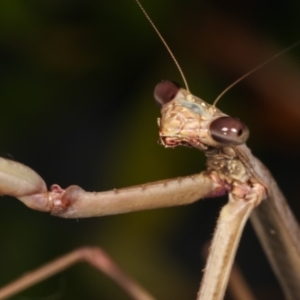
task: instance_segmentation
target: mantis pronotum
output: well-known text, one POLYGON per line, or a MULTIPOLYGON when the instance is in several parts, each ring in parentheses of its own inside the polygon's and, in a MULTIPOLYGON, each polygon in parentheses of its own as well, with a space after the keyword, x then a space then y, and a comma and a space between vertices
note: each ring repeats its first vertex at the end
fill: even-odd
MULTIPOLYGON (((118 183, 114 183, 113 186, 119 186, 119 184, 118 183)), ((62 181, 55 179, 56 180, 52 180, 53 181, 57 181, 61 183, 62 181)), ((200 155, 200 154, 197 153, 197 160, 200 155)), ((15 153, 12 149, 10 152, 15 153)), ((33 266, 28 267, 30 266, 25 267, 28 269, 29 268, 33 266)), ((66 222, 62 223, 59 224, 66 224, 66 222)), ((150 181, 150 179, 146 179, 149 181, 150 181)), ((184 153, 188 153, 190 152, 186 152, 184 153)), ((63 226, 67 226, 69 225, 65 225, 63 226)), ((155 128, 152 129, 155 130, 155 128)), ((132 169, 132 167, 129 168, 132 169)), ((73 181, 75 180, 73 179, 72 179, 73 181)), ((47 180, 48 183, 49 180, 47 180)), ((75 181, 76 183, 78 182, 76 181, 75 181)), ((67 115, 67 110, 66 113, 67 115)), ((196 171, 195 169, 194 172, 196 171)), ((85 184, 80 184, 83 185, 85 184)), ((3 256, 5 255, 4 253, 3 256)), ((31 165, 30 163, 29 165, 31 165)), ((50 181, 51 183, 51 179, 50 181)), ((133 181, 132 183, 134 183, 133 181)), ((83 222, 82 220, 81 222, 83 222)), ((94 228, 93 229, 94 231, 94 228)))

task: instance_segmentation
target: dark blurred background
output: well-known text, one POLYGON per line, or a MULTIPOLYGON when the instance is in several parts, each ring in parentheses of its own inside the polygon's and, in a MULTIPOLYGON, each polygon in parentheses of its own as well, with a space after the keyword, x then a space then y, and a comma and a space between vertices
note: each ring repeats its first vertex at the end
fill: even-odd
MULTIPOLYGON (((196 173, 205 169, 204 155, 197 150, 181 148, 170 150, 158 145, 157 119, 159 112, 152 95, 155 84, 162 79, 172 79, 182 83, 180 76, 166 50, 133 0, 124 1, 2 0, 0 4, 0 151, 2 156, 11 158, 30 166, 42 176, 48 185, 56 183, 64 187, 76 184, 89 191, 100 191, 196 173)), ((203 266, 200 254, 205 243, 211 238, 220 208, 227 198, 210 199, 187 206, 98 218, 75 220, 64 220, 31 210, 13 198, 2 196, 0 204, 1 224, 0 228, 1 244, 0 250, 1 286, 24 273, 64 253, 82 245, 101 245, 125 269, 159 299, 195 299, 203 266)), ((227 1, 166 0, 142 2, 174 52, 186 75, 192 92, 211 103, 224 88, 252 68, 300 38, 300 1, 227 1)), ((218 105, 224 112, 242 119, 251 129, 249 145, 254 153, 270 168, 289 201, 297 217, 300 218, 299 192, 300 170, 300 75, 299 70, 300 48, 296 48, 245 80, 225 95, 218 105)), ((85 264, 80 264, 18 295, 12 299, 127 299, 123 292, 110 280, 85 264)), ((284 299, 251 227, 247 225, 239 250, 237 259, 250 286, 258 299, 284 299)))

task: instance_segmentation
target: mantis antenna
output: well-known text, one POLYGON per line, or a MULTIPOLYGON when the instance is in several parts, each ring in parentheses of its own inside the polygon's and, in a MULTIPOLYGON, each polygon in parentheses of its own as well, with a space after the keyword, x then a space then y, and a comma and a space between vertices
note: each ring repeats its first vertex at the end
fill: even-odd
POLYGON ((233 87, 241 81, 255 72, 262 68, 269 63, 275 59, 289 51, 294 48, 300 44, 300 40, 299 40, 288 47, 281 51, 277 53, 262 63, 251 70, 235 81, 222 91, 213 103, 214 108, 215 107, 217 103, 224 94, 226 93, 233 87))
MULTIPOLYGON (((277 53, 265 61, 248 72, 239 78, 222 91, 213 103, 214 108, 220 99, 225 94, 232 88, 244 79, 246 78, 257 71, 265 66, 275 59, 289 51, 294 48, 300 44, 300 40, 298 40, 298 41, 281 51, 277 53)), ((138 5, 153 28, 162 42, 169 53, 175 64, 183 80, 186 89, 189 93, 189 88, 184 74, 181 67, 167 43, 160 32, 157 28, 152 20, 142 5, 139 0, 135 0, 138 5)))
POLYGON ((135 0, 138 5, 151 25, 155 31, 162 42, 169 53, 175 64, 183 80, 186 89, 189 93, 189 89, 186 78, 185 77, 181 67, 180 66, 178 62, 170 48, 160 32, 157 28, 152 20, 142 5, 139 1, 140 0, 135 0))

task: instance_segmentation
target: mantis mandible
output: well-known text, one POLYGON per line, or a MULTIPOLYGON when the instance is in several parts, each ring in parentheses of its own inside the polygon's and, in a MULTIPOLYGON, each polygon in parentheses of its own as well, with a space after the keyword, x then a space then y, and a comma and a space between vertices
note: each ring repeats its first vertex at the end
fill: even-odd
MULTIPOLYGON (((11 194, 13 194, 12 192, 11 194)), ((120 209, 122 209, 121 207, 120 209)))

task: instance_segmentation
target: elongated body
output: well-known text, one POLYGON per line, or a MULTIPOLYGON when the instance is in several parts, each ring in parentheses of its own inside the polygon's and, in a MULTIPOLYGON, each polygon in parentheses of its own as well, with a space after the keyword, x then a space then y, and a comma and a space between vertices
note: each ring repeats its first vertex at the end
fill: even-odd
MULTIPOLYGON (((223 299, 235 255, 244 226, 250 215, 255 228, 277 276, 287 299, 298 299, 300 277, 299 273, 300 261, 299 228, 292 214, 274 180, 262 163, 253 156, 245 144, 249 134, 247 127, 239 120, 229 117, 213 106, 194 96, 171 81, 163 81, 156 86, 154 94, 156 99, 161 106, 162 115, 158 122, 160 127, 160 141, 165 147, 186 146, 193 146, 204 152, 207 157, 207 171, 185 178, 161 181, 134 187, 105 192, 89 193, 75 185, 64 189, 57 185, 52 185, 50 192, 46 191, 44 181, 28 167, 4 159, 0 159, 0 175, 2 179, 1 193, 16 196, 30 208, 50 212, 54 215, 67 218, 81 218, 123 213, 140 210, 192 203, 200 198, 229 194, 229 200, 220 213, 202 283, 197 300, 223 299)), ((26 277, 26 284, 32 280, 26 277)), ((49 275, 53 273, 52 267, 49 275)), ((8 289, 14 291, 14 287, 8 289)))
MULTIPOLYGON (((161 83, 155 90, 156 97, 162 105, 162 116, 159 122, 160 128, 160 141, 165 147, 192 146, 204 152, 208 160, 208 170, 201 173, 183 178, 170 179, 122 189, 103 192, 87 192, 75 185, 64 189, 54 184, 48 192, 42 178, 29 168, 21 164, 0 158, 0 193, 17 197, 30 208, 48 212, 54 215, 66 218, 82 218, 116 214, 176 205, 189 204, 205 197, 212 197, 229 192, 229 202, 221 211, 214 237, 203 281, 197 299, 222 299, 224 293, 237 247, 245 224, 250 215, 256 230, 282 286, 287 299, 299 299, 299 230, 295 220, 275 182, 262 164, 251 153, 245 144, 249 132, 244 124, 237 120, 229 117, 214 106, 209 105, 186 90, 172 84, 173 89, 161 94, 161 83)), ((30 274, 18 282, 18 288, 13 284, 5 291, 0 292, 0 299, 24 288, 37 281, 37 278, 45 278, 62 269, 54 264, 44 267, 43 272, 37 271, 32 277, 30 274)), ((117 280, 111 276, 122 286, 136 286, 122 277, 117 280)), ((76 259, 71 259, 72 263, 84 252, 88 258, 94 251, 75 251, 76 259)), ((62 258, 64 267, 71 264, 66 258, 62 258)), ((143 293, 147 300, 154 298, 143 293)), ((105 260, 105 267, 109 265, 105 260)), ((135 296, 140 300, 142 296, 135 296)))
MULTIPOLYGON (((160 135, 163 143, 167 146, 186 145, 191 145, 204 151, 208 157, 208 170, 212 170, 217 172, 232 197, 238 188, 238 198, 242 198, 246 201, 257 201, 252 208, 243 213, 242 224, 237 225, 240 230, 254 207, 258 206, 252 213, 252 222, 265 251, 285 293, 286 299, 298 299, 300 294, 300 231, 297 223, 274 179, 262 163, 253 156, 247 146, 243 142, 248 138, 248 132, 244 125, 237 122, 226 120, 226 116, 216 109, 183 89, 179 89, 173 100, 167 97, 174 94, 177 87, 170 84, 164 84, 165 88, 172 91, 161 93, 166 103, 162 109, 163 119, 162 117, 160 135), (221 119, 221 125, 215 125, 221 119), (181 114, 173 113, 178 110, 181 114), (264 198, 268 198, 261 202, 264 198)), ((219 299, 223 297, 219 284, 222 277, 218 272, 222 269, 224 262, 221 257, 220 269, 215 273, 211 270, 211 276, 203 281, 202 287, 204 292, 200 291, 199 299, 219 299), (210 283, 216 281, 215 286, 210 289, 210 283)), ((212 248, 212 255, 209 259, 208 264, 209 268, 215 268, 222 246, 227 243, 223 240, 228 232, 228 228, 224 228, 228 222, 228 216, 224 216, 224 224, 217 224, 222 234, 217 231, 214 237, 212 248)), ((224 249, 224 253, 236 250, 233 240, 227 244, 228 249, 224 249)), ((239 218, 235 217, 234 223, 239 218)), ((231 266, 232 262, 226 263, 231 266)), ((235 241, 240 239, 236 237, 235 241)))

